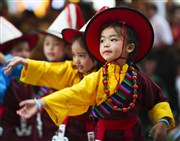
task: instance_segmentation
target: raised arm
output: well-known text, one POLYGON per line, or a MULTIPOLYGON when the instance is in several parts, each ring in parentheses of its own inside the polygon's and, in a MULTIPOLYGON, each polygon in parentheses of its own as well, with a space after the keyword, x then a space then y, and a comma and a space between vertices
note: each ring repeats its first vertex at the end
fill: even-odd
POLYGON ((75 83, 73 82, 76 81, 76 83, 80 81, 79 77, 77 76, 78 74, 78 70, 73 68, 73 64, 72 61, 58 62, 52 62, 40 61, 28 59, 28 65, 27 67, 23 67, 21 74, 20 80, 25 83, 33 85, 42 86, 44 86, 56 89, 57 90, 63 89, 63 88, 71 86, 75 83))
POLYGON ((37 100, 38 99, 30 99, 22 101, 19 103, 19 107, 20 105, 21 109, 17 110, 17 114, 21 116, 21 117, 26 119, 30 118, 38 112, 38 110, 41 110, 41 107, 45 107, 47 106, 45 102, 41 99, 37 100))
POLYGON ((7 66, 3 68, 5 74, 7 74, 11 72, 15 66, 19 65, 20 64, 21 64, 26 67, 28 66, 28 60, 21 57, 15 56, 17 57, 13 57, 13 58, 8 60, 8 65, 7 66))
POLYGON ((96 97, 98 89, 97 90, 99 81, 97 77, 98 73, 94 73, 87 76, 79 83, 78 84, 73 86, 73 87, 66 88, 46 96, 42 98, 37 100, 37 101, 32 99, 23 101, 20 103, 21 109, 16 112, 24 118, 28 118, 34 115, 38 110, 39 109, 43 108, 47 111, 49 115, 56 125, 59 125, 63 121, 66 116, 72 116, 79 115, 84 113, 88 110, 89 106, 96 104, 96 97))

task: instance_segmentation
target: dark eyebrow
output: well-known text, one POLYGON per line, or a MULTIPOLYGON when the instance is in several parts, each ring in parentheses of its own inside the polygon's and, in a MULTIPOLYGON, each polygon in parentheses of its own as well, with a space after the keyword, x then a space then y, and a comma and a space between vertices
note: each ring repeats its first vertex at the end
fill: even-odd
MULTIPOLYGON (((87 54, 87 53, 83 51, 80 51, 76 53, 79 54, 83 54, 83 55, 87 54)), ((73 51, 72 53, 74 54, 73 51)))
MULTIPOLYGON (((109 36, 110 37, 119 36, 115 34, 114 34, 109 36)), ((100 38, 101 38, 106 36, 100 36, 100 38)))
POLYGON ((85 56, 86 52, 76 52, 79 54, 84 54, 85 56))

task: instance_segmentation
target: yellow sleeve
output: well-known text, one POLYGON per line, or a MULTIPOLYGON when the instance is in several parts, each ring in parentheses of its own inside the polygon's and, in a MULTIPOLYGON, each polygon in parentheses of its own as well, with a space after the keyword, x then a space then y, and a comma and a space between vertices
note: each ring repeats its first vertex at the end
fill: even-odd
POLYGON ((169 119, 170 125, 169 124, 168 129, 170 129, 174 127, 175 127, 175 121, 170 107, 168 102, 161 102, 157 104, 149 111, 148 110, 148 115, 153 124, 156 124, 159 119, 165 118, 165 117, 169 119))
MULTIPOLYGON (((103 77, 102 73, 103 73, 101 68, 98 72, 94 72, 90 74, 83 78, 80 83, 69 88, 66 88, 62 90, 56 92, 50 95, 43 97, 43 99, 46 103, 48 106, 43 108, 47 111, 51 118, 55 123, 57 125, 61 124, 65 117, 68 116, 73 116, 80 115, 86 112, 91 105, 99 105, 107 99, 106 95, 104 92, 103 77)), ((109 82, 109 89, 111 94, 113 94, 116 88, 117 84, 115 80, 115 76, 114 75, 110 75, 108 78, 109 82)), ((120 83, 124 79, 125 73, 127 70, 128 66, 126 65, 123 69, 121 77, 120 75, 121 80, 120 83)), ((109 67, 109 71, 108 73, 110 74, 114 73, 114 65, 113 67, 109 67)), ((119 74, 119 71, 117 71, 117 74, 119 74)))
POLYGON ((96 100, 96 96, 98 84, 98 72, 94 72, 85 77, 84 78, 80 83, 69 88, 65 88, 65 89, 58 91, 47 96, 43 97, 43 99, 47 105, 47 107, 44 107, 46 111, 47 111, 51 118, 54 122, 57 125, 61 124, 65 117, 68 116, 73 116, 80 115, 86 112, 87 112, 88 109, 90 105, 94 105, 96 100))
POLYGON ((25 83, 33 85, 44 86, 53 88, 58 90, 66 87, 71 86, 75 83, 77 83, 79 82, 79 78, 77 76, 77 69, 73 69, 73 65, 71 61, 68 61, 56 63, 55 62, 53 63, 42 61, 32 60, 28 59, 28 67, 23 67, 21 74, 20 80, 25 83))

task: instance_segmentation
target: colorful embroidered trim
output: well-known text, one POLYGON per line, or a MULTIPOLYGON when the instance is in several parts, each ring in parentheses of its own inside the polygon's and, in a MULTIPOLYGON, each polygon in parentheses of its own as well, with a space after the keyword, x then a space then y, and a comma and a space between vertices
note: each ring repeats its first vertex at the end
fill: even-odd
MULTIPOLYGON (((110 96, 110 97, 112 100, 112 102, 108 102, 107 100, 98 106, 94 106, 92 107, 92 111, 90 116, 92 116, 98 118, 105 118, 105 116, 109 114, 113 111, 114 111, 114 106, 121 107, 122 107, 125 102, 128 96, 132 95, 134 99, 134 91, 138 92, 136 91, 138 90, 134 88, 134 81, 137 81, 133 79, 133 76, 137 76, 138 74, 136 70, 134 69, 132 70, 130 69, 131 65, 126 73, 125 77, 121 84, 120 83, 119 87, 115 93, 110 96)), ((133 105, 135 102, 133 98, 133 103, 130 103, 130 105, 131 106, 127 107, 127 110, 135 106, 133 105)), ((120 111, 124 110, 122 109, 124 108, 118 108, 115 110, 120 111)))

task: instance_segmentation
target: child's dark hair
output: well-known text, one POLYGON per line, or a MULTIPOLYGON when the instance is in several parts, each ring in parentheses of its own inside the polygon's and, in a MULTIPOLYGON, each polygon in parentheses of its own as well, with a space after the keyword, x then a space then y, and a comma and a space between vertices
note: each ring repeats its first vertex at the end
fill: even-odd
POLYGON ((124 33, 123 29, 123 23, 125 27, 126 29, 126 37, 125 44, 135 43, 133 44, 135 44, 135 48, 133 52, 129 54, 129 55, 128 59, 132 57, 133 57, 133 56, 136 52, 138 49, 138 38, 136 33, 134 29, 125 23, 125 25, 124 23, 120 22, 112 22, 114 23, 106 24, 102 27, 101 31, 108 27, 110 27, 114 28, 114 29, 117 33, 119 37, 123 37, 123 31, 124 33))
POLYGON ((84 39, 84 35, 82 34, 80 35, 78 35, 73 38, 72 43, 76 41, 78 41, 78 43, 79 43, 81 47, 85 49, 92 60, 93 61, 97 61, 97 71, 103 64, 102 63, 95 59, 91 53, 89 53, 89 51, 87 49, 86 45, 84 41, 86 41, 84 39))

